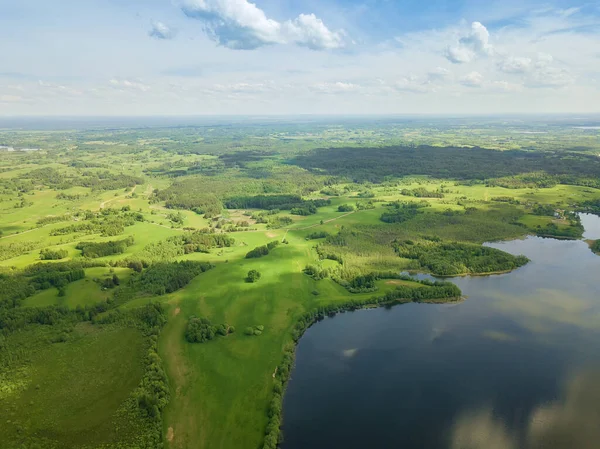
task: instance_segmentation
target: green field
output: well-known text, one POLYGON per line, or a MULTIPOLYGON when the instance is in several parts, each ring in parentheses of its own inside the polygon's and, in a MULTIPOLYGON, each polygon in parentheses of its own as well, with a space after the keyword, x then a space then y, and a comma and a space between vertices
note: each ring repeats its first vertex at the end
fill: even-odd
POLYGON ((123 406, 128 397, 137 386, 143 374, 142 357, 144 353, 144 341, 139 332, 133 329, 119 328, 98 328, 85 323, 71 329, 66 342, 45 344, 39 342, 49 338, 47 330, 34 328, 15 334, 8 339, 5 355, 12 350, 29 350, 30 359, 21 364, 17 363, 2 375, 3 387, 0 405, 2 409, 3 421, 0 445, 8 449, 20 447, 29 444, 40 444, 44 447, 80 447, 84 445, 97 446, 135 439, 140 424, 135 419, 129 422, 130 412, 123 406))

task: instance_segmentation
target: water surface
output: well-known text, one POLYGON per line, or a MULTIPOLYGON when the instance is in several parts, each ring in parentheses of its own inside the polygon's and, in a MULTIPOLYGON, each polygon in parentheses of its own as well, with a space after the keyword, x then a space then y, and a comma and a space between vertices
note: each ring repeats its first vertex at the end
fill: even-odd
MULTIPOLYGON (((284 402, 284 449, 386 448, 421 449, 515 449, 520 448, 583 449, 600 447, 600 321, 600 257, 593 254, 584 241, 563 241, 530 237, 526 239, 489 245, 514 254, 526 254, 533 262, 513 273, 497 276, 453 279, 469 298, 459 305, 436 305, 414 304, 345 313, 319 323, 308 330, 299 343, 296 363, 284 402)), ((600 234, 600 219, 594 215, 583 218, 588 233, 600 234)))

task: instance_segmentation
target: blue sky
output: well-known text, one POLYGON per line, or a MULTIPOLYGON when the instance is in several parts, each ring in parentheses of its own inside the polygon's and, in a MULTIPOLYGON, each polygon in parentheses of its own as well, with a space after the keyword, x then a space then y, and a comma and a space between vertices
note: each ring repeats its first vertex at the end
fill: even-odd
POLYGON ((0 0, 0 115, 131 115, 409 113, 453 113, 600 112, 600 3, 565 0, 542 1, 402 0, 77 0, 0 0))

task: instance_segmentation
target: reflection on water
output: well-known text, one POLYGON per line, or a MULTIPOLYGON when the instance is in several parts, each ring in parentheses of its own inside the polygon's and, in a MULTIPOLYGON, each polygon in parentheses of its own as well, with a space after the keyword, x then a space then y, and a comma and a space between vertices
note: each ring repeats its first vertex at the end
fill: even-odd
POLYGON ((580 214, 581 221, 585 229, 584 238, 587 239, 600 239, 600 221, 597 216, 590 214, 580 214))
MULTIPOLYGON (((516 254, 526 254, 533 262, 507 275, 454 279, 469 299, 459 305, 428 305, 410 304, 387 309, 368 310, 342 314, 313 326, 300 341, 295 369, 286 394, 284 416, 285 449, 389 447, 447 449, 556 449, 600 447, 600 381, 595 386, 592 368, 600 366, 600 258, 592 253, 583 241, 562 241, 531 237, 526 239, 489 245, 516 254)), ((584 219, 588 229, 600 228, 600 218, 593 216, 584 219)))
POLYGON ((501 420, 494 417, 492 409, 488 408, 464 413, 457 419, 452 432, 452 449, 597 449, 600 445, 600 383, 600 371, 590 370, 579 373, 566 383, 564 394, 560 400, 537 407, 530 414, 528 423, 522 436, 510 431, 501 420))

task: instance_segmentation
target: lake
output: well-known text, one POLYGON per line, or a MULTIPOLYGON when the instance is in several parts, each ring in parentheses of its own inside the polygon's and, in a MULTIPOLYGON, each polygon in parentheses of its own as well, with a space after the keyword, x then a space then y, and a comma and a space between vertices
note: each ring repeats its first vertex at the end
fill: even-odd
MULTIPOLYGON (((366 448, 439 449, 594 449, 600 447, 600 257, 593 254, 584 241, 566 241, 529 237, 522 240, 488 244, 513 254, 524 254, 532 260, 530 264, 506 275, 452 279, 468 298, 463 303, 448 305, 413 304, 343 313, 312 326, 299 342, 295 366, 284 400, 284 449, 366 448)), ((585 214, 586 238, 600 238, 600 217, 585 214)))

